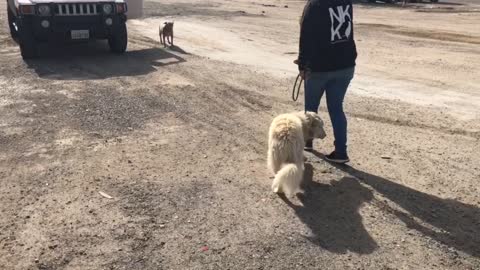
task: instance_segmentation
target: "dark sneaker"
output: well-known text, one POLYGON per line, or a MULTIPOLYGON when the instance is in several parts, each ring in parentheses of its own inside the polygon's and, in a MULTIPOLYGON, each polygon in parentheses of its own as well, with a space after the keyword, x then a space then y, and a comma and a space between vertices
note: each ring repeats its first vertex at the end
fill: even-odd
POLYGON ((313 140, 308 140, 305 144, 304 150, 307 151, 311 152, 312 150, 313 152, 313 140))
POLYGON ((350 161, 350 160, 347 154, 341 154, 334 151, 329 155, 325 156, 325 158, 326 160, 331 162, 340 164, 344 164, 350 161))

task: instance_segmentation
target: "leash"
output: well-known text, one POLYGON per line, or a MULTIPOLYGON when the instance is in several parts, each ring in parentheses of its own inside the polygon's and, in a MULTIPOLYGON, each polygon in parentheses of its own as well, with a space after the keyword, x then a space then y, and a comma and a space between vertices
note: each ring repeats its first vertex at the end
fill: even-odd
POLYGON ((302 76, 299 74, 296 79, 293 88, 292 95, 292 99, 293 101, 297 101, 301 90, 301 87, 303 83, 304 79, 300 77, 302 76), (298 88, 297 86, 298 83, 298 88))

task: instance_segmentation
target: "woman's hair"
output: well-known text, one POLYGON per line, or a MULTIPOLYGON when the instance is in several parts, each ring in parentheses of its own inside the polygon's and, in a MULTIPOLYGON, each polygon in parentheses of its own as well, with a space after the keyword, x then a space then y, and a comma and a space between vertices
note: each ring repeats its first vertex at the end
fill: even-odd
POLYGON ((307 0, 306 3, 306 4, 303 11, 301 16, 300 17, 299 23, 301 26, 304 20, 305 13, 307 9, 310 4, 309 1, 311 0, 307 0))
POLYGON ((301 15, 299 20, 299 24, 302 25, 304 19, 305 13, 305 9, 302 13, 302 15, 301 15))

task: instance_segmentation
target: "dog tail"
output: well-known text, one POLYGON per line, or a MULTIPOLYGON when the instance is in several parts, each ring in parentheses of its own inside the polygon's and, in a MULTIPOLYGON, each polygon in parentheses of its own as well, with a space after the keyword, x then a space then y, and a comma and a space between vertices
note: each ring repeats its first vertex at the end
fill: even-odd
POLYGON ((301 192, 300 187, 301 182, 303 177, 303 170, 304 172, 303 164, 288 163, 283 165, 281 169, 276 174, 272 184, 272 188, 273 192, 278 193, 286 193, 290 195, 294 195, 301 192))

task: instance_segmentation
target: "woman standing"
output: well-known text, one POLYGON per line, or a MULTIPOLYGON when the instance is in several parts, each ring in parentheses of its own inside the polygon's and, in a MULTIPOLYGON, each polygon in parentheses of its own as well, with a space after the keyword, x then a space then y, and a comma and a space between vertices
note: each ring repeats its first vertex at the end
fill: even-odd
MULTIPOLYGON (((297 61, 301 75, 305 80, 305 111, 318 112, 320 101, 325 92, 327 105, 334 132, 335 144, 335 149, 331 154, 326 156, 327 160, 338 163, 345 163, 350 161, 347 152, 347 120, 343 108, 343 103, 346 92, 351 80, 353 79, 357 54, 353 31, 353 10, 352 0, 309 0, 305 8, 301 22, 300 48, 298 61, 297 61)), ((313 150, 313 141, 307 141, 305 150, 313 150)))

